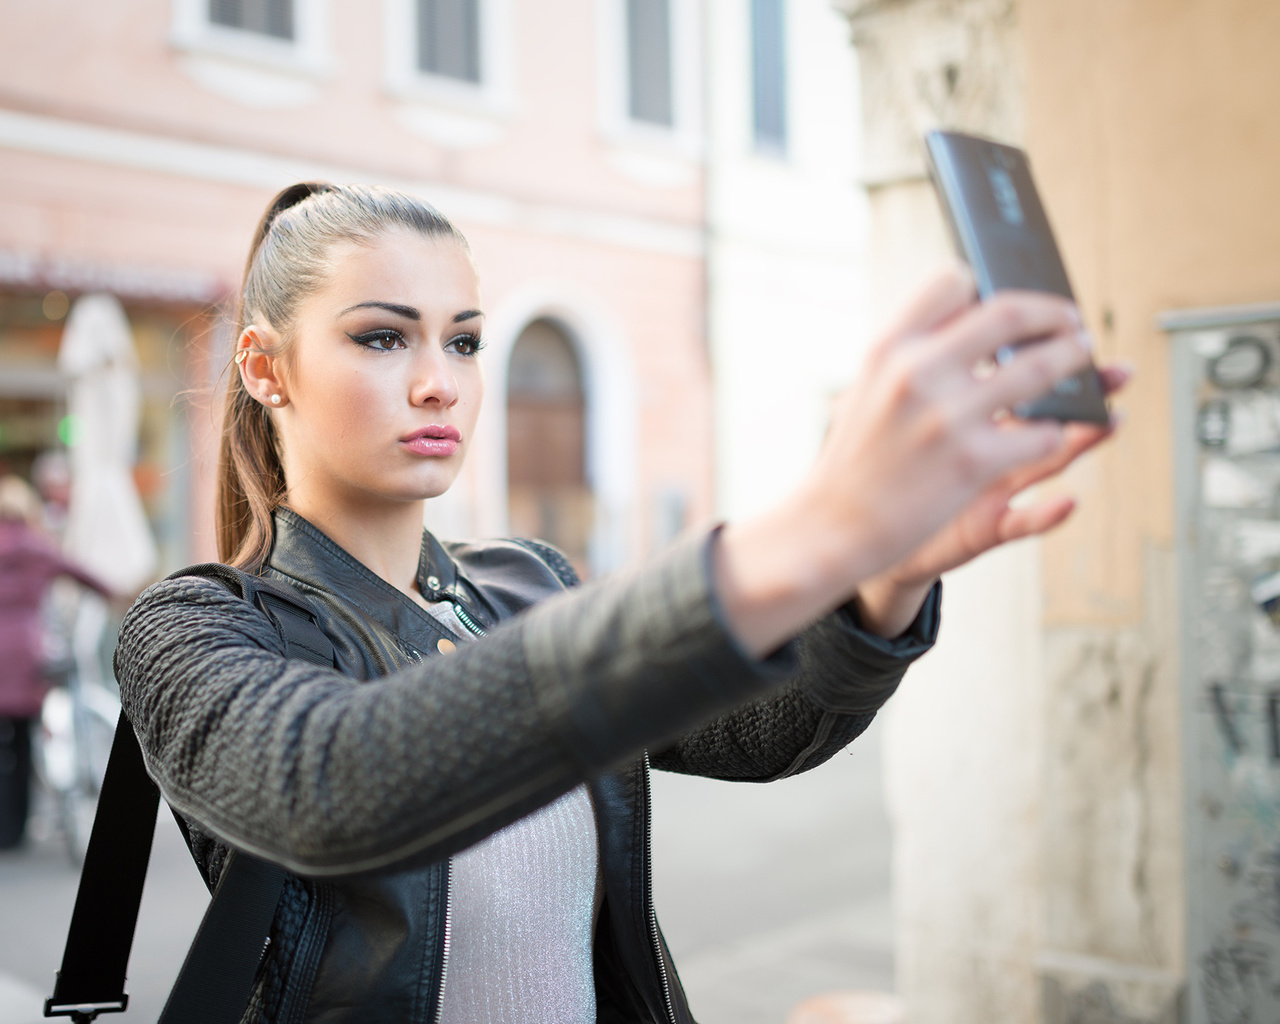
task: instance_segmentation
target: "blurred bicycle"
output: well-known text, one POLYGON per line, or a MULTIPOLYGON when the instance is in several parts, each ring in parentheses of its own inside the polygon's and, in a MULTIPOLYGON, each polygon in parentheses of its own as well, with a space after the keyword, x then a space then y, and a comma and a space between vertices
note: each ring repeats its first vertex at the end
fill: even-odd
POLYGON ((79 866, 83 860, 121 706, 115 681, 104 669, 102 652, 109 621, 106 605, 97 595, 73 588, 56 588, 50 602, 49 637, 52 657, 46 660, 45 672, 52 684, 43 701, 39 723, 33 737, 33 765, 37 779, 50 799, 61 840, 73 864, 79 866))

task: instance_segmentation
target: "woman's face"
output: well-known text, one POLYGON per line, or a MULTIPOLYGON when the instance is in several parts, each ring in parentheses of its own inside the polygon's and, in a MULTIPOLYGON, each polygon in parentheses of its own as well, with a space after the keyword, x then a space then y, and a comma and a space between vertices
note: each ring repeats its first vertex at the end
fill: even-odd
POLYGON ((291 346, 285 359, 275 361, 285 402, 273 414, 283 442, 285 472, 291 499, 301 487, 309 500, 336 500, 345 505, 419 500, 443 494, 456 479, 473 436, 484 388, 477 356, 483 323, 477 277, 469 254, 453 238, 430 239, 408 229, 392 229, 369 244, 343 243, 331 250, 329 282, 300 303, 291 346))

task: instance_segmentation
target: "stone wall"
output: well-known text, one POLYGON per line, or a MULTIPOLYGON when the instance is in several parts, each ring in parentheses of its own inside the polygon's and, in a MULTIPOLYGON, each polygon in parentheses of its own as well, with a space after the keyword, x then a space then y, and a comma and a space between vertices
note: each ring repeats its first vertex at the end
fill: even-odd
MULTIPOLYGON (((1141 72, 1174 52, 1166 40, 1152 50, 1143 25, 1161 23, 1160 36, 1206 37, 1212 4, 1192 3, 1171 30, 1151 3, 1136 1, 1096 8, 1066 0, 843 0, 861 63, 866 159, 863 175, 872 207, 870 290, 884 313, 951 249, 921 159, 919 136, 933 126, 978 132, 1028 147, 1102 357, 1140 361, 1143 377, 1124 402, 1142 416, 1106 452, 1090 457, 1059 483, 1083 499, 1077 521, 1046 542, 1022 543, 948 578, 942 639, 894 700, 886 753, 895 836, 898 980, 914 1023, 1171 1024, 1183 1017, 1185 922, 1177 617, 1164 348, 1151 345, 1158 303, 1179 304, 1135 263, 1114 264, 1113 252, 1174 262, 1178 239, 1167 225, 1148 239, 1110 198, 1119 185, 1159 189, 1158 165, 1123 133, 1155 133, 1135 108, 1116 118, 1130 92, 1139 91, 1158 126, 1173 115, 1158 107, 1172 80, 1141 72)), ((1244 32, 1243 13, 1219 13, 1218 34, 1244 32)), ((1196 295, 1192 276, 1176 276, 1196 295)))

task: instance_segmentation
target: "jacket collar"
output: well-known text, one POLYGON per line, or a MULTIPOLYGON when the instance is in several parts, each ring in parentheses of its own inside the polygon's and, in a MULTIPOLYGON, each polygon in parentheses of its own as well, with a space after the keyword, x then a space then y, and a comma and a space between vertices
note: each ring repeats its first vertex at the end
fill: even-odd
MULTIPOLYGON (((407 636, 427 613, 415 601, 379 576, 307 520, 290 509, 281 507, 274 512, 275 538, 267 566, 309 587, 336 595, 398 635, 407 636)), ((433 535, 424 528, 417 572, 418 587, 427 600, 448 600, 473 605, 468 595, 471 589, 461 575, 457 564, 433 535)))

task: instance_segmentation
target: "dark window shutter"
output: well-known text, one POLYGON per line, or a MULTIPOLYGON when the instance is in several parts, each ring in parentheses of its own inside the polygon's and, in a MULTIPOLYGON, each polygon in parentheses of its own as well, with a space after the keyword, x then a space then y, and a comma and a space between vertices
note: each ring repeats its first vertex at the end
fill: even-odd
POLYGON ((785 0, 751 0, 753 107, 754 140, 758 149, 784 153, 787 144, 785 34, 785 0))
POLYGON ((424 72, 478 83, 480 79, 479 0, 417 0, 418 36, 418 68, 424 72))
POLYGON ((211 23, 267 35, 286 40, 294 39, 295 25, 293 0, 209 0, 209 19, 211 23))
POLYGON ((674 124, 672 95, 670 9, 669 0, 627 0, 627 40, 629 112, 632 119, 669 127, 674 124))

